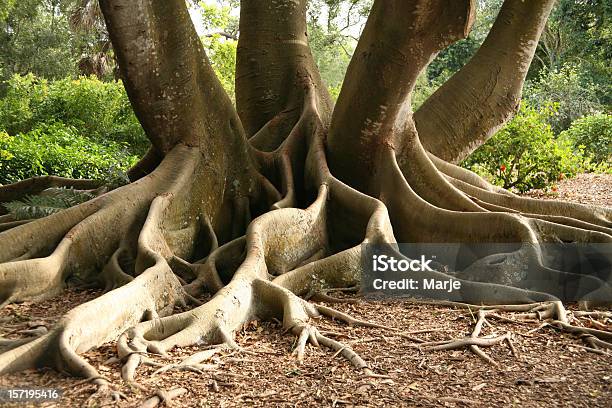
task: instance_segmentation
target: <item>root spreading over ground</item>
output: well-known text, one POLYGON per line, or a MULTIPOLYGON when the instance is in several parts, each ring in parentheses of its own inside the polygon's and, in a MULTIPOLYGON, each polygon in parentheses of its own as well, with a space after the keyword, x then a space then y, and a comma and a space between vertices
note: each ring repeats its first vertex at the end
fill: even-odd
MULTIPOLYGON (((308 53, 297 47, 296 66, 283 67, 278 58, 270 68, 288 69, 292 94, 280 99, 281 106, 270 108, 271 100, 251 95, 265 79, 245 57, 240 78, 251 78, 238 98, 240 119, 205 60, 199 38, 186 22, 190 19, 183 2, 109 1, 101 2, 132 102, 155 150, 136 166, 142 176, 130 184, 48 217, 6 227, 0 236, 0 304, 44 300, 61 293, 69 282, 102 289, 99 296, 72 309, 51 327, 35 327, 20 339, 4 338, 0 341, 0 375, 45 365, 83 378, 97 386, 97 397, 121 399, 112 381, 81 354, 114 341, 123 380, 137 388, 143 366, 155 367, 155 376, 176 370, 204 373, 218 349, 249 357, 235 336, 258 319, 279 322, 282 333, 295 338, 294 356, 301 363, 311 346, 324 348, 348 361, 365 380, 387 381, 388 374, 375 371, 368 356, 358 354, 340 334, 320 329, 324 321, 337 320, 350 325, 376 328, 402 338, 422 351, 468 349, 491 365, 498 363, 485 349, 503 343, 518 357, 511 334, 481 337, 484 326, 495 320, 536 320, 582 339, 586 350, 605 355, 612 346, 612 336, 606 327, 595 328, 577 324, 575 318, 610 317, 607 312, 567 311, 554 293, 547 293, 547 280, 558 280, 575 272, 553 268, 542 255, 539 245, 552 242, 612 243, 612 208, 524 198, 488 184, 474 174, 436 157, 423 148, 409 106, 413 81, 434 54, 463 35, 471 23, 470 11, 460 4, 446 25, 434 25, 437 15, 427 12, 405 31, 401 19, 386 20, 384 2, 376 2, 347 76, 348 86, 330 118, 331 105, 308 53), (385 244, 400 257, 395 242, 477 243, 521 243, 513 253, 484 256, 459 277, 462 285, 460 304, 474 314, 474 327, 467 337, 427 342, 409 329, 365 321, 335 308, 310 302, 308 298, 342 302, 329 295, 329 290, 359 287, 364 271, 363 244, 385 244), (180 362, 160 363, 173 349, 199 347, 180 362), (378 46, 381 32, 399 44, 396 55, 378 46), (525 282, 519 278, 526 264, 544 279, 525 282), (479 306, 486 292, 499 305, 479 306), (166 43, 153 41, 167 28, 166 43), (248 138, 243 128, 255 129, 248 138), (134 15, 144 18, 132 25, 134 15)), ((586 307, 611 298, 610 276, 578 276, 582 292, 576 294, 586 307)), ((151 392, 144 406, 153 406, 180 396, 184 389, 151 392)), ((449 279, 445 270, 421 271, 417 278, 449 279)), ((256 2, 245 2, 241 11, 257 17, 256 2)), ((397 6, 402 12, 418 13, 419 7, 407 2, 397 6)), ((248 48, 249 28, 243 27, 240 44, 248 48)), ((304 2, 290 2, 299 19, 304 2)), ((444 10, 445 2, 431 0, 432 7, 444 10)), ((19 187, 3 186, 8 195, 19 187)), ((262 53, 255 43, 249 52, 262 53)), ((269 31, 253 33, 265 37, 269 31)))

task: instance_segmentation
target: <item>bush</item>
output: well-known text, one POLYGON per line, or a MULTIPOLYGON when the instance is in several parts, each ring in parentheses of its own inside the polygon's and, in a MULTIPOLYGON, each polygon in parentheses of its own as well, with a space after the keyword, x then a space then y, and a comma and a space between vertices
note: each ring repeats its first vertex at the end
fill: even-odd
POLYGON ((484 176, 494 183, 505 188, 512 188, 522 192, 537 188, 546 188, 565 177, 570 177, 582 170, 582 156, 576 153, 570 143, 565 140, 556 140, 550 126, 546 121, 555 112, 550 106, 540 111, 523 104, 515 117, 502 129, 464 161, 461 165, 484 176))
POLYGON ((48 82, 44 79, 40 79, 31 74, 23 76, 14 75, 10 80, 5 82, 6 89, 4 97, 0 101, 0 130, 4 130, 12 135, 30 130, 33 123, 33 114, 32 107, 41 104, 45 97, 48 91, 48 82))
POLYGON ((125 171, 136 162, 137 157, 129 154, 126 145, 111 141, 104 143, 99 143, 81 135, 75 127, 57 122, 52 122, 39 125, 31 131, 11 136, 4 132, 0 132, 0 184, 12 183, 30 177, 50 174, 59 176, 75 178, 88 178, 114 182, 118 174, 125 171))
POLYGON ((25 76, 14 75, 6 84, 7 88, 5 97, 0 102, 0 130, 4 130, 11 135, 26 133, 43 124, 59 122, 76 129, 77 133, 95 142, 104 144, 109 141, 126 144, 130 153, 142 155, 150 144, 133 112, 128 97, 121 82, 102 82, 94 77, 68 78, 50 82, 30 74, 25 76))
POLYGON ((549 71, 543 70, 537 80, 526 85, 524 94, 526 99, 531 105, 540 109, 545 109, 551 102, 557 104, 557 109, 555 113, 547 117, 547 121, 552 127, 554 133, 558 134, 562 131, 568 129, 572 122, 584 116, 589 115, 602 111, 604 108, 598 99, 596 86, 589 80, 581 67, 576 65, 567 65, 558 70, 549 71))
POLYGON ((612 169, 612 115, 602 114, 584 117, 573 122, 569 129, 563 132, 559 136, 559 140, 565 140, 573 146, 575 151, 582 151, 585 157, 589 159, 590 163, 594 166, 591 170, 599 170, 612 169))

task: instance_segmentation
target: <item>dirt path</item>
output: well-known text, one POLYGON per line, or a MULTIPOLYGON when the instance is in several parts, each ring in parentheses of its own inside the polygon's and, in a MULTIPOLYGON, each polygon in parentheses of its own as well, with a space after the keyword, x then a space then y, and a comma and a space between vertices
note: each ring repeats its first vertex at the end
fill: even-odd
MULTIPOLYGON (((597 355, 584 349, 580 340, 549 327, 538 329, 539 323, 517 323, 494 321, 483 329, 483 335, 510 333, 518 355, 514 356, 506 343, 485 349, 498 365, 490 365, 468 351, 423 352, 416 348, 414 342, 388 330, 350 327, 338 322, 323 319, 316 325, 328 335, 346 343, 363 356, 376 373, 389 378, 364 378, 343 359, 328 351, 308 347, 304 363, 300 366, 291 354, 295 339, 282 334, 278 323, 251 324, 237 334, 237 342, 246 352, 221 352, 211 360, 209 369, 199 372, 170 371, 153 376, 154 368, 140 367, 136 378, 144 390, 128 386, 121 380, 119 364, 106 362, 116 354, 111 344, 85 354, 87 358, 128 397, 117 405, 123 407, 137 406, 158 389, 187 388, 187 393, 175 400, 173 406, 181 407, 288 406, 361 406, 366 407, 433 406, 612 407, 612 355, 597 355)), ((357 317, 407 331, 433 330, 413 336, 425 341, 464 337, 470 333, 474 318, 469 312, 450 307, 417 305, 406 302, 369 302, 361 300, 355 304, 342 304, 333 306, 357 317)), ((41 324, 50 325, 67 310, 96 296, 96 292, 79 292, 71 290, 52 300, 39 304, 11 305, 0 311, 0 336, 19 337, 19 331, 41 324)), ((37 406, 58 407, 99 406, 100 400, 88 399, 94 386, 50 370, 31 371, 0 377, 0 388, 23 386, 63 389, 61 401, 45 403, 37 406)), ((577 179, 560 182, 557 194, 561 199, 612 206, 612 176, 581 175, 577 179)), ((158 358, 159 363, 178 362, 197 349, 174 350, 167 359, 158 358)), ((580 324, 612 330, 611 319, 582 319, 580 324)))

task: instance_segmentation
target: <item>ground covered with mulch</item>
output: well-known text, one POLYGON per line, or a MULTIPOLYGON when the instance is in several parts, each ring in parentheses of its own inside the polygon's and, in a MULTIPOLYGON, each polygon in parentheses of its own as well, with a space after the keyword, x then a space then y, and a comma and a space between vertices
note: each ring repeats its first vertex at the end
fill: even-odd
MULTIPOLYGON (((85 354, 86 358, 127 397, 115 406, 136 407, 158 390, 186 389, 186 393, 172 401, 174 407, 288 406, 424 406, 496 406, 539 407, 545 406, 612 407, 612 355, 592 353, 585 348, 581 340, 538 322, 520 322, 511 313, 500 313, 501 318, 488 319, 481 336, 510 334, 514 351, 506 342, 484 349, 496 363, 491 365, 467 350, 430 352, 420 349, 417 342, 460 338, 470 334, 475 322, 474 313, 453 307, 417 304, 406 301, 369 301, 357 298, 357 303, 341 303, 332 306, 359 318, 400 330, 354 327, 324 318, 314 323, 324 334, 344 343, 360 354, 379 377, 365 377, 341 357, 328 350, 308 346, 304 362, 300 365, 291 353, 296 341, 290 334, 283 333, 279 322, 252 322, 235 335, 242 351, 220 350, 208 360, 199 372, 173 370, 157 373, 157 367, 140 367, 136 377, 139 387, 129 386, 121 380, 119 363, 110 360, 115 354, 114 344, 108 344, 85 354)), ((76 305, 96 297, 100 292, 68 290, 60 296, 38 304, 26 303, 8 306, 0 311, 0 337, 18 338, 41 326, 52 327, 54 322, 76 305)), ((42 403, 38 406, 57 407, 101 406, 108 401, 92 397, 93 385, 51 370, 28 371, 0 377, 0 388, 18 387, 59 388, 64 392, 60 401, 42 403)), ((612 175, 581 175, 574 179, 561 181, 556 192, 534 192, 529 195, 541 198, 558 198, 581 202, 612 206, 612 175)), ((608 318, 580 317, 574 324, 612 331, 612 320, 608 318)), ((203 348, 173 350, 167 357, 155 357, 162 364, 176 363, 203 348)))
POLYGON ((549 199, 556 199, 586 204, 612 206, 612 174, 597 174, 589 173, 587 174, 580 174, 573 178, 560 181, 557 185, 547 191, 539 190, 534 190, 524 194, 534 198, 549 199))

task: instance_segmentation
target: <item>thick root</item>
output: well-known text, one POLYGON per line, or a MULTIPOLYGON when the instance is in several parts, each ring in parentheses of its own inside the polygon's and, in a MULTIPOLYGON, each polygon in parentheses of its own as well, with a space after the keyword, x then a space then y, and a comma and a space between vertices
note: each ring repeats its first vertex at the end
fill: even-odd
MULTIPOLYGON (((308 345, 330 348, 368 376, 375 376, 364 359, 346 345, 328 337, 316 328, 316 319, 327 317, 352 325, 381 328, 413 341, 411 334, 356 319, 344 313, 303 299, 330 289, 359 286, 364 272, 364 247, 369 244, 383 245, 397 258, 403 258, 395 242, 515 242, 524 244, 515 253, 503 255, 521 266, 536 264, 545 278, 557 277, 559 272, 545 266, 537 246, 544 242, 611 242, 608 210, 591 211, 585 207, 550 204, 537 210, 532 203, 474 178, 472 174, 427 156, 422 148, 414 149, 409 159, 399 163, 392 148, 383 152, 377 173, 381 190, 368 195, 335 178, 327 165, 325 141, 326 129, 318 115, 315 95, 307 91, 300 117, 290 114, 291 125, 275 123, 282 114, 251 138, 249 149, 258 170, 252 185, 226 187, 196 148, 181 146, 170 152, 155 170, 134 183, 47 218, 14 227, 0 234, 4 244, 0 251, 0 302, 41 299, 61 290, 67 279, 77 274, 86 282, 94 281, 107 291, 104 295, 71 311, 51 330, 22 344, 5 343, 7 352, 0 354, 0 374, 46 364, 92 380, 104 393, 110 390, 108 383, 80 354, 116 337, 123 378, 133 383, 140 363, 157 367, 156 375, 173 369, 203 373, 216 367, 207 363, 217 349, 201 351, 177 364, 163 365, 153 359, 177 347, 204 345, 240 349, 233 334, 252 319, 282 319, 282 328, 296 337, 294 354, 300 363, 305 359, 308 345), (187 299, 198 306, 173 315, 174 304, 184 304, 187 299), (203 305, 200 296, 210 292, 213 296, 203 305), (109 310, 104 319, 99 319, 99 310, 109 310)), ((608 350, 611 339, 608 331, 578 326, 552 293, 546 293, 540 285, 508 279, 485 257, 457 275, 463 289, 448 298, 466 304, 488 301, 510 304, 480 308, 473 332, 468 337, 436 343, 418 342, 423 351, 467 348, 491 364, 497 363, 481 349, 504 342, 514 351, 509 333, 495 338, 479 337, 486 317, 498 318, 497 312, 510 311, 521 313, 517 318, 545 320, 552 327, 581 336, 592 350, 608 350)), ((422 271, 413 278, 445 280, 452 276, 442 271, 422 271)), ((161 391, 145 402, 153 406, 168 401, 170 395, 161 391)), ((585 301, 601 282, 585 277, 585 301)))
POLYGON ((0 234, 0 240, 3 244, 0 249, 0 272, 0 304, 29 300, 39 300, 54 296, 64 288, 66 280, 72 275, 76 275, 83 281, 94 279, 103 281, 108 290, 130 281, 129 277, 118 269, 118 255, 134 247, 152 201, 162 194, 183 190, 197 163, 197 155, 178 147, 154 173, 132 184, 123 187, 72 208, 12 229, 0 234), (108 264, 101 275, 97 276, 104 264, 108 264))
POLYGON ((113 339, 126 329, 144 318, 152 311, 163 315, 171 311, 175 303, 183 303, 181 286, 162 259, 160 262, 126 285, 89 302, 77 307, 63 317, 49 333, 25 344, 0 355, 0 373, 8 373, 40 366, 51 366, 85 378, 101 378, 97 371, 83 358, 79 354, 113 339), (105 311, 104 319, 100 319, 100 309, 105 311), (114 307, 119 303, 123 306, 120 308, 114 307))
POLYGON ((599 231, 610 234, 612 226, 612 210, 608 208, 572 203, 554 200, 539 200, 516 195, 500 187, 492 185, 474 173, 468 170, 444 161, 429 153, 429 157, 440 172, 445 175, 452 185, 482 205, 488 206, 492 211, 515 211, 530 216, 554 217, 552 221, 580 227, 580 225, 586 227, 590 226, 594 229, 602 227, 599 231), (582 220, 582 224, 575 223, 582 220))
POLYGON ((101 187, 102 183, 98 180, 80 179, 72 179, 50 175, 44 176, 34 177, 11 184, 0 186, 0 203, 18 200, 28 195, 35 195, 40 193, 49 188, 55 187, 72 188, 79 190, 92 190, 101 187))

